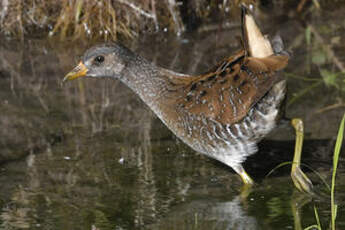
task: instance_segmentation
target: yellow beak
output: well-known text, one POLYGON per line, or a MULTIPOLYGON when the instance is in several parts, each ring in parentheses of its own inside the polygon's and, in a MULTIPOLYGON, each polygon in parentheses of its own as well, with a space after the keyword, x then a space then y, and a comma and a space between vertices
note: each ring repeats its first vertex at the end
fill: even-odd
POLYGON ((81 62, 75 67, 75 68, 64 77, 63 82, 67 81, 68 80, 72 80, 77 78, 86 76, 86 74, 88 70, 85 65, 81 62))

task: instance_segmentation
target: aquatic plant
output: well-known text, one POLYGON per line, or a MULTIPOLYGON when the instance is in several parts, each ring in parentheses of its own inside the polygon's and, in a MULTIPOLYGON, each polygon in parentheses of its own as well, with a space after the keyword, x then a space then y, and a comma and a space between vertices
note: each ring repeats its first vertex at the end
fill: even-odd
MULTIPOLYGON (((340 152, 342 145, 344 137, 345 117, 345 113, 340 124, 338 132, 334 151, 333 158, 332 179, 330 196, 331 196, 330 202, 331 204, 331 222, 330 227, 331 225, 331 230, 336 230, 336 224, 337 210, 338 206, 335 202, 335 198, 336 174, 338 166, 340 152)), ((317 223, 318 224, 312 225, 304 229, 305 230, 313 229, 316 228, 319 230, 323 229, 321 227, 319 216, 316 207, 314 207, 315 214, 315 218, 317 223)))

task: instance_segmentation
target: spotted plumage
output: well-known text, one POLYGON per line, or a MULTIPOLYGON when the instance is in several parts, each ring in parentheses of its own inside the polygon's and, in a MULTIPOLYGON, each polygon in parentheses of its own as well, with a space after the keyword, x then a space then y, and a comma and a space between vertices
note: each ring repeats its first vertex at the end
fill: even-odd
POLYGON ((119 79, 133 90, 155 113, 174 134, 195 150, 220 161, 231 167, 241 176, 245 183, 252 183, 240 164, 250 155, 257 151, 257 143, 273 129, 279 119, 280 109, 285 96, 286 86, 285 80, 280 77, 278 72, 287 65, 289 57, 283 53, 274 53, 269 41, 259 31, 252 16, 243 8, 243 37, 244 49, 223 60, 205 74, 192 76, 178 73, 158 67, 124 47, 115 43, 110 43, 95 47, 86 52, 78 68, 67 75, 65 79, 72 79, 82 76, 98 77, 105 76, 119 79))

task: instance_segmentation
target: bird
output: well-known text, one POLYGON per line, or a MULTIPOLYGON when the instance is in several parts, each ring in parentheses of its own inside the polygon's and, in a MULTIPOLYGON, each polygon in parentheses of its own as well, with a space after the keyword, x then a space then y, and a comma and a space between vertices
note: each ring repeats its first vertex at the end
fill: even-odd
MULTIPOLYGON (((98 78, 114 78, 119 80, 127 86, 139 96, 165 125, 180 139, 194 150, 219 161, 232 168, 241 178, 245 185, 251 185, 255 182, 246 172, 242 165, 246 158, 258 151, 257 144, 276 127, 280 120, 284 115, 284 103, 286 96, 286 81, 280 72, 288 65, 290 55, 284 51, 282 39, 278 37, 271 42, 268 38, 262 34, 256 23, 253 15, 245 6, 241 6, 242 49, 222 60, 212 68, 203 74, 191 75, 180 73, 157 66, 119 43, 109 42, 93 46, 86 51, 77 66, 64 77, 63 82, 83 77, 98 78)), ((294 160, 292 166, 291 175, 295 185, 301 192, 312 192, 312 183, 300 168, 300 162, 303 137, 303 123, 301 119, 297 118, 290 120, 297 133, 294 160)))

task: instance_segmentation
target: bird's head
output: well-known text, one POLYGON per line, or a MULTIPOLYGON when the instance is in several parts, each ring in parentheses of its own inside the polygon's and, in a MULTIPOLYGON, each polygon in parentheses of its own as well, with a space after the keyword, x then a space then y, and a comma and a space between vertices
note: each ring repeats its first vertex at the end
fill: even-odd
POLYGON ((115 43, 106 43, 108 44, 97 45, 91 48, 86 51, 78 65, 64 77, 63 81, 71 80, 82 77, 107 77, 120 78, 123 70, 124 70, 131 59, 133 59, 133 54, 130 50, 123 46, 115 43))

